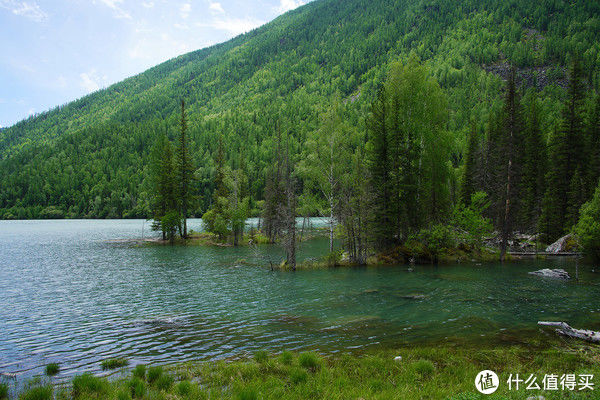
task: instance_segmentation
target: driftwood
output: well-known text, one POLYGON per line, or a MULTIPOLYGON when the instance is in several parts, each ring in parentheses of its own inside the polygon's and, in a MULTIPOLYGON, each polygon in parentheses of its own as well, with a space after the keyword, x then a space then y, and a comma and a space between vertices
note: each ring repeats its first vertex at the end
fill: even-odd
POLYGON ((545 326, 556 327, 555 332, 560 335, 566 336, 583 340, 594 343, 600 343, 600 332, 596 331, 576 329, 572 328, 571 326, 564 322, 555 322, 539 321, 537 325, 545 326))

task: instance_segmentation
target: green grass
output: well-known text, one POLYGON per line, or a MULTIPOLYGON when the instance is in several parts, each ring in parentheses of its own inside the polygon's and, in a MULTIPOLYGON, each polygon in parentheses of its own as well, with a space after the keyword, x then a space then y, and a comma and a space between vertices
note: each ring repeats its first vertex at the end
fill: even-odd
POLYGON ((141 378, 139 379, 145 380, 146 376, 146 366, 142 364, 139 364, 138 366, 137 364, 132 373, 134 377, 141 378))
POLYGON ((0 399, 7 399, 9 390, 8 385, 1 383, 0 384, 0 399))
MULTIPOLYGON (((168 367, 150 367, 146 372, 146 380, 137 376, 134 368, 130 376, 111 380, 85 375, 74 378, 72 391, 60 399, 109 399, 118 400, 141 399, 232 399, 236 400, 269 399, 287 400, 298 399, 394 399, 415 400, 419 399, 483 400, 488 398, 498 400, 513 400, 542 395, 548 400, 597 398, 597 392, 509 391, 505 382, 511 373, 527 377, 534 373, 540 382, 544 374, 587 373, 594 375, 597 387, 600 374, 600 347, 577 344, 565 345, 557 341, 555 348, 542 347, 537 343, 501 348, 482 348, 446 345, 422 347, 415 346, 373 351, 357 354, 346 353, 327 356, 311 352, 282 355, 259 360, 225 361, 180 364, 168 367), (500 389, 493 396, 484 396, 475 391, 473 382, 478 372, 490 368, 500 376, 500 389), (403 356, 401 361, 393 361, 397 355, 403 356)), ((20 397, 34 400, 52 397, 20 397)), ((38 396, 47 394, 41 388, 38 396)), ((34 396, 27 392, 21 396, 34 396)))
POLYGON ((19 400, 53 400, 53 390, 51 386, 39 386, 31 388, 24 392, 19 396, 19 400))
POLYGON ((60 370, 60 368, 58 364, 56 363, 52 363, 47 365, 46 364, 45 371, 46 375, 49 376, 53 376, 58 374, 60 370))
POLYGON ((130 362, 126 359, 122 358, 111 358, 113 359, 108 359, 101 362, 101 368, 104 370, 108 370, 120 368, 128 365, 129 363, 130 362))

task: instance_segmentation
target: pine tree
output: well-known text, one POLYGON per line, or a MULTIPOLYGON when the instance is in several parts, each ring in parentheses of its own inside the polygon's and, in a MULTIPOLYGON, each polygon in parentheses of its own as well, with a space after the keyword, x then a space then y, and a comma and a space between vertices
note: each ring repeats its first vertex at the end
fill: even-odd
POLYGON ((594 105, 591 109, 588 119, 588 134, 587 136, 588 142, 586 147, 589 149, 589 167, 587 168, 586 185, 586 198, 591 198, 594 193, 594 188, 598 185, 600 178, 600 93, 596 93, 595 98, 594 105))
POLYGON ((189 208, 193 199, 192 188, 194 170, 189 153, 187 134, 187 123, 185 111, 185 104, 182 99, 181 104, 180 133, 178 140, 178 145, 176 151, 177 175, 177 183, 179 207, 183 225, 180 231, 182 238, 187 238, 187 220, 189 208))

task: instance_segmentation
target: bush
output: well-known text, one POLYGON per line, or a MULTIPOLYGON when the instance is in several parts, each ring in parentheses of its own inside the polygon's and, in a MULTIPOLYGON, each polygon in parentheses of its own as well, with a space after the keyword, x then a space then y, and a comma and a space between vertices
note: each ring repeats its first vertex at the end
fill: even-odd
POLYGON ((101 366, 102 370, 107 370, 114 369, 126 366, 129 364, 129 360, 122 358, 112 358, 114 359, 109 359, 102 361, 101 366))
POLYGON ((584 254, 594 262, 600 262, 600 184, 595 192, 593 199, 582 206, 579 220, 574 229, 575 234, 578 238, 583 250, 584 254))
POLYGON ((159 366, 154 366, 156 367, 151 367, 148 369, 147 376, 147 381, 152 384, 156 381, 161 377, 163 373, 163 369, 159 366))
POLYGON ((266 351, 262 350, 256 352, 254 358, 257 362, 262 363, 266 362, 268 359, 268 354, 266 351))
POLYGON ((327 266, 332 267, 339 266, 341 262, 343 250, 339 249, 341 250, 335 250, 331 252, 330 251, 326 257, 326 260, 327 266))
POLYGON ((8 397, 8 389, 9 391, 8 385, 0 383, 0 399, 7 399, 8 397))
POLYGON ((293 357, 292 353, 288 351, 283 351, 280 357, 282 363, 286 365, 288 365, 292 364, 293 358, 293 357))
POLYGON ((96 394, 100 395, 105 394, 108 390, 108 382, 103 379, 94 376, 90 374, 83 374, 74 378, 72 382, 73 392, 73 397, 76 398, 80 397, 86 394, 96 394))
POLYGON ((318 355, 316 353, 312 352, 305 352, 300 354, 298 358, 300 366, 313 371, 319 368, 320 364, 320 360, 318 355))
POLYGON ((493 231, 493 226, 490 219, 483 217, 484 212, 490 205, 486 192, 477 192, 471 195, 471 203, 467 208, 460 203, 455 209, 452 218, 452 225, 458 230, 464 232, 464 239, 466 243, 478 249, 482 246, 484 237, 493 231))
POLYGON ((424 256, 431 259, 432 261, 436 261, 439 254, 445 249, 454 247, 453 236, 449 227, 441 224, 437 224, 428 229, 423 229, 416 234, 410 236, 407 242, 407 247, 417 255, 424 256))
POLYGON ((56 363, 51 363, 46 366, 45 371, 46 375, 51 376, 58 374, 60 369, 58 364, 56 363))
POLYGON ((146 391, 146 387, 144 381, 139 378, 135 377, 129 381, 129 387, 131 395, 134 398, 142 398, 145 394, 146 391))
POLYGON ((40 387, 35 387, 28 390, 21 394, 19 397, 20 400, 53 400, 53 391, 51 386, 38 386, 40 387))

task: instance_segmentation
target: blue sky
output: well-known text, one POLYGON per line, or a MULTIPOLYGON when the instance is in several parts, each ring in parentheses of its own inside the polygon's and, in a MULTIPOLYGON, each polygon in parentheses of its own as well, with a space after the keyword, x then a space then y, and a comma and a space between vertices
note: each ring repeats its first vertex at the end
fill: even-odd
POLYGON ((178 55, 224 41, 263 24, 283 13, 304 4, 307 0, 108 0, 0 0, 0 127, 9 126, 28 116, 68 102, 140 72, 178 55))

